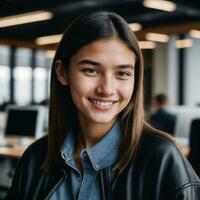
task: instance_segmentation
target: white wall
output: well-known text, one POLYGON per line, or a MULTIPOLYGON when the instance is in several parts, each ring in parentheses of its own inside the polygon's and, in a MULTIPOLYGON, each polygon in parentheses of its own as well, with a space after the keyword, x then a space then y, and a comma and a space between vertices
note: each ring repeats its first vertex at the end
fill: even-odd
POLYGON ((0 65, 4 66, 8 66, 9 64, 9 47, 8 46, 0 45, 0 65))
POLYGON ((158 43, 153 53, 153 64, 152 68, 153 68, 152 78, 153 82, 152 89, 153 89, 152 94, 153 95, 160 93, 163 93, 169 96, 169 102, 172 106, 177 104, 177 96, 178 78, 177 80, 178 75, 177 54, 177 50, 174 45, 175 39, 176 41, 176 36, 171 36, 169 42, 167 43, 158 43))
MULTIPOLYGON (((178 105, 178 73, 179 73, 178 68, 179 63, 178 62, 178 49, 175 48, 175 42, 177 38, 176 36, 172 36, 167 44, 158 44, 156 48, 153 53, 152 80, 152 95, 159 93, 164 93, 168 95, 169 99, 170 105, 178 105)), ((193 39, 193 46, 189 48, 185 49, 185 72, 184 83, 185 87, 184 92, 184 105, 195 105, 200 102, 200 39, 193 39)))
POLYGON ((198 103, 200 103, 200 39, 193 39, 193 46, 187 49, 186 52, 186 57, 185 62, 186 60, 185 69, 185 92, 185 104, 188 105, 195 105, 198 103))
POLYGON ((167 51, 166 44, 164 44, 158 43, 155 49, 154 48, 153 57, 152 76, 153 80, 152 84, 152 94, 154 95, 158 93, 165 93, 167 89, 166 80, 167 82, 167 75, 166 77, 167 69, 167 56, 166 58, 167 51))
POLYGON ((170 39, 168 44, 167 45, 167 59, 168 61, 167 70, 168 68, 167 73, 167 89, 166 94, 168 95, 169 99, 170 106, 171 105, 177 105, 178 103, 178 55, 177 50, 174 45, 177 38, 176 36, 172 36, 170 39))

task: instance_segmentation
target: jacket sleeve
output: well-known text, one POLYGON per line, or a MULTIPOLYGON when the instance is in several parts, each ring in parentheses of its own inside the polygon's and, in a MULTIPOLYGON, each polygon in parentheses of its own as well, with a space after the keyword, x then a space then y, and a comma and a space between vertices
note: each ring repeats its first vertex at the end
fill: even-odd
POLYGON ((188 184, 187 186, 187 184, 180 189, 174 197, 173 200, 200 200, 200 187, 199 183, 195 183, 191 184, 188 184))
POLYGON ((47 195, 56 182, 56 181, 60 179, 63 175, 60 171, 56 171, 50 170, 49 173, 44 173, 44 172, 41 168, 42 164, 43 164, 46 157, 47 147, 47 138, 46 136, 44 137, 39 139, 28 147, 22 156, 19 162, 18 163, 12 183, 11 187, 6 197, 6 200, 14 200, 18 199, 23 200, 29 200, 33 199, 36 200, 40 199, 44 199, 45 195, 47 195), (58 177, 58 172, 60 172, 59 176, 58 177))
POLYGON ((146 199, 159 200, 200 200, 200 182, 199 178, 196 174, 188 161, 181 153, 177 145, 170 139, 161 135, 154 136, 148 136, 144 144, 142 154, 140 157, 141 162, 138 168, 138 170, 144 178, 142 180, 142 184, 146 186, 144 190, 149 191, 148 195, 153 198, 146 197, 146 199), (142 172, 140 171, 142 167, 142 172))
POLYGON ((22 199, 26 199, 25 196, 27 195, 28 189, 30 185, 31 181, 31 177, 33 177, 32 173, 31 173, 34 169, 35 164, 34 161, 34 156, 33 149, 36 148, 37 146, 36 147, 32 144, 27 148, 19 161, 17 167, 15 171, 15 174, 10 188, 5 199, 7 200, 22 199))
POLYGON ((174 145, 170 145, 171 147, 168 154, 166 164, 164 161, 165 167, 166 165, 166 170, 165 174, 167 179, 169 180, 168 184, 168 188, 172 188, 170 190, 170 200, 200 200, 200 182, 199 178, 188 161, 181 153, 178 148, 174 145))
POLYGON ((24 184, 27 185, 27 183, 26 181, 28 178, 27 174, 31 156, 31 145, 24 153, 19 162, 15 171, 15 174, 13 179, 12 182, 11 186, 6 196, 5 200, 10 200, 21 199, 19 195, 23 193, 23 186, 24 184))

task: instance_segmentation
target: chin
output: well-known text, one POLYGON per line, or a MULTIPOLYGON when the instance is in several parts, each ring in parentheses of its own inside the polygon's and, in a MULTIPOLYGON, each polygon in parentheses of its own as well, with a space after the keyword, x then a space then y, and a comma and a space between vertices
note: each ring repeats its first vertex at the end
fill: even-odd
POLYGON ((102 117, 95 116, 95 117, 91 119, 94 123, 102 124, 106 124, 113 123, 115 122, 117 118, 115 116, 114 118, 104 117, 106 116, 102 117))

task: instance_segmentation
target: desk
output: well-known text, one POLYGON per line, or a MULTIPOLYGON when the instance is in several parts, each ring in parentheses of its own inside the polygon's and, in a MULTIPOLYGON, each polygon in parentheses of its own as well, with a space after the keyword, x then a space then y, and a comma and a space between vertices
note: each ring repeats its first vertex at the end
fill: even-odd
POLYGON ((35 141, 35 138, 23 138, 23 139, 15 137, 16 136, 8 136, 10 137, 5 137, 2 139, 10 145, 14 144, 12 145, 14 146, 0 146, 0 156, 2 157, 19 158, 20 158, 25 150, 29 145, 35 141))
MULTIPOLYGON (((29 145, 35 141, 35 138, 25 138, 24 142, 19 140, 19 138, 10 136, 12 137, 5 137, 5 140, 9 142, 10 143, 19 143, 19 145, 11 147, 0 147, 0 156, 2 157, 19 158, 20 158, 25 150, 29 145)), ((185 143, 183 144, 178 143, 180 144, 178 144, 180 148, 183 155, 187 157, 189 154, 190 150, 189 146, 185 143)))
POLYGON ((185 145, 179 145, 180 148, 182 153, 185 157, 188 157, 190 152, 190 150, 189 146, 185 145))
POLYGON ((175 140, 178 145, 179 146, 182 153, 185 157, 188 157, 190 152, 189 141, 190 140, 186 137, 175 137, 175 140))

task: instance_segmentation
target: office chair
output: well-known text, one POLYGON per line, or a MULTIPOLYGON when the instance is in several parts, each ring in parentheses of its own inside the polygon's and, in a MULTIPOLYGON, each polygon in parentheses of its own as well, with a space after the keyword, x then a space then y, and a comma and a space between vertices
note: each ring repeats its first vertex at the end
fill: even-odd
POLYGON ((200 118, 192 120, 192 121, 190 129, 189 142, 190 148, 190 152, 188 158, 189 161, 193 167, 193 168, 199 177, 200 177, 200 158, 199 154, 200 150, 200 118))

